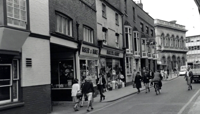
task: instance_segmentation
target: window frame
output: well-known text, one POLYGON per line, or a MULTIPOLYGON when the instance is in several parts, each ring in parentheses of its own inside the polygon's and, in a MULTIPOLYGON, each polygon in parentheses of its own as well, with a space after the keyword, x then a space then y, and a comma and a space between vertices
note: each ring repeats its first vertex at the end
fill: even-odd
POLYGON ((72 37, 73 35, 73 31, 72 33, 73 29, 73 20, 69 17, 65 15, 58 12, 56 12, 55 16, 56 14, 56 24, 55 31, 58 33, 68 36, 72 37), (65 19, 64 23, 65 22, 64 24, 67 24, 64 26, 67 28, 63 28, 64 25, 63 24, 63 19, 65 19), (60 19, 60 23, 58 20, 58 16, 60 19), (68 35, 67 33, 68 31, 68 35))
POLYGON ((116 48, 119 48, 119 35, 116 35, 116 42, 115 40, 116 44, 116 48))
POLYGON ((92 28, 85 25, 83 25, 83 41, 90 43, 94 43, 94 30, 92 28), (87 37, 88 36, 86 39, 86 31, 85 33, 86 29, 89 34, 90 32, 90 36, 88 33, 87 37))
POLYGON ((115 21, 116 25, 119 25, 119 14, 117 13, 115 13, 115 21))
POLYGON ((103 40, 104 38, 103 44, 106 45, 107 45, 108 41, 107 43, 108 38, 107 40, 108 36, 106 35, 108 35, 108 31, 106 30, 107 31, 102 31, 103 33, 103 40))
POLYGON ((133 51, 133 47, 132 49, 133 44, 132 33, 132 27, 128 26, 125 26, 124 29, 125 33, 124 31, 125 35, 125 37, 127 41, 126 34, 128 37, 128 49, 127 50, 133 51), (127 31, 126 32, 126 30, 127 30, 127 31))
MULTIPOLYGON (((20 60, 18 59, 12 59, 12 63, 8 63, 4 64, 5 63, 0 64, 0 66, 9 66, 10 68, 10 83, 7 85, 1 85, 0 88, 9 87, 9 97, 11 97, 7 100, 4 100, 0 101, 0 105, 11 103, 14 103, 19 102, 19 98, 20 86, 20 60), (14 82, 16 82, 16 98, 14 98, 14 90, 13 92, 14 88, 14 82), (14 73, 15 75, 14 67, 15 67, 14 65, 14 61, 16 61, 16 77, 15 77, 14 73)), ((7 79, 2 79, 5 80, 7 79)))
POLYGON ((102 4, 102 17, 107 18, 106 10, 106 6, 103 2, 102 4))
POLYGON ((149 34, 149 28, 150 27, 146 26, 146 34, 149 34))
POLYGON ((6 15, 7 23, 6 22, 7 26, 9 26, 14 27, 22 29, 27 29, 28 17, 28 7, 27 3, 28 4, 27 0, 19 0, 17 4, 18 5, 16 5, 14 0, 5 0, 6 2, 6 7, 5 5, 6 13, 5 11, 6 15), (10 11, 9 13, 9 8, 8 7, 12 8, 12 14, 12 16, 10 16, 11 14, 9 16, 10 11), (18 15, 19 13, 18 17, 14 17, 16 16, 15 10, 18 10, 18 15), (9 23, 9 19, 13 20, 12 21, 12 23, 9 23), (18 22, 18 25, 15 24, 15 21, 18 22), (24 16, 23 17, 22 11, 24 12, 24 16), (24 25, 24 26, 20 24, 23 23, 24 25), (9 5, 9 3, 11 4, 13 5, 9 5), (18 8, 16 7, 14 6, 18 6, 18 8), (11 1, 13 2, 10 2, 11 1))
POLYGON ((140 27, 142 32, 144 32, 144 25, 141 21, 140 23, 140 27))
POLYGON ((133 57, 126 57, 126 71, 127 75, 131 75, 133 72, 132 58, 133 57))

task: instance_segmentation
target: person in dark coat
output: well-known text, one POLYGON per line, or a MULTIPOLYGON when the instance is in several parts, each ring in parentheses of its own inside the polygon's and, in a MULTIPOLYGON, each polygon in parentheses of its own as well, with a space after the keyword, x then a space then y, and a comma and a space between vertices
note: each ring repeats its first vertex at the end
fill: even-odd
POLYGON ((100 102, 103 100, 101 99, 105 100, 105 95, 103 93, 103 89, 105 85, 106 82, 104 77, 103 74, 99 74, 99 79, 98 77, 96 81, 97 85, 100 95, 100 102))
POLYGON ((150 79, 150 83, 152 87, 153 85, 152 79, 154 78, 154 73, 151 69, 149 73, 150 79))
POLYGON ((91 106, 91 110, 93 110, 93 104, 92 106, 93 102, 92 104, 93 100, 94 88, 92 82, 91 83, 91 79, 88 75, 85 79, 85 82, 82 89, 82 93, 85 95, 87 95, 88 101, 87 111, 89 112, 90 111, 89 109, 91 106))
POLYGON ((138 93, 140 93, 141 83, 142 78, 139 72, 138 71, 135 77, 134 83, 136 84, 136 87, 138 91, 138 93))
POLYGON ((150 92, 149 84, 150 80, 149 82, 150 78, 149 74, 146 70, 146 72, 144 72, 143 79, 144 84, 146 92, 146 93, 149 92, 150 92))

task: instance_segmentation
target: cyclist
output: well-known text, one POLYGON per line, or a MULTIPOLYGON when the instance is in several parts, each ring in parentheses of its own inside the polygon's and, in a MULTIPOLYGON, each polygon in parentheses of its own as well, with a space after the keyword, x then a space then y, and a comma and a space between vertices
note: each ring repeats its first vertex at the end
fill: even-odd
MULTIPOLYGON (((163 78, 159 70, 157 70, 154 74, 154 79, 153 77, 152 82, 158 82, 159 84, 160 90, 162 86, 162 81, 161 81, 163 78)), ((155 89, 155 85, 154 83, 154 87, 155 89)))
POLYGON ((187 71, 185 75, 185 78, 187 82, 188 88, 188 90, 192 90, 191 79, 193 75, 193 73, 190 69, 190 66, 188 66, 187 71))

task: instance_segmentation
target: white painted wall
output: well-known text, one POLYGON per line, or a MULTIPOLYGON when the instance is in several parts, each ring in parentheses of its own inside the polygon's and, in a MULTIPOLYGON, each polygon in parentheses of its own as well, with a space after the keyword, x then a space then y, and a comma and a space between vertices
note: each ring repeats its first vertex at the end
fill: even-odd
POLYGON ((49 35, 49 0, 29 0, 30 12, 30 28, 31 32, 40 34, 45 35, 49 35))
POLYGON ((96 12, 97 18, 97 38, 102 40, 103 38, 102 26, 103 27, 104 27, 108 29, 108 39, 107 44, 110 46, 115 47, 116 43, 115 42, 115 37, 116 39, 115 33, 119 33, 119 48, 122 48, 122 41, 123 43, 122 34, 122 18, 120 14, 105 4, 106 6, 106 10, 107 18, 106 20, 103 16, 102 18, 102 1, 100 0, 96 0, 96 6, 97 14, 96 12), (118 13, 119 25, 117 26, 115 22, 115 13, 118 13))
POLYGON ((51 80, 50 82, 50 46, 49 40, 47 40, 36 38, 28 37, 24 44, 22 48, 22 77, 21 75, 22 81, 22 86, 24 87, 29 86, 42 85, 46 84, 50 84, 51 80), (26 67, 26 58, 32 58, 32 67, 26 67))

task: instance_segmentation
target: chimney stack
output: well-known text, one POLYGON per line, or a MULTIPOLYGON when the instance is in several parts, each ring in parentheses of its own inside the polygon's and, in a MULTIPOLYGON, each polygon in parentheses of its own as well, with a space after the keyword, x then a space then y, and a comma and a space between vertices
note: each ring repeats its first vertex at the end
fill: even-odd
POLYGON ((143 9, 143 7, 142 0, 137 0, 136 2, 139 7, 143 9))

